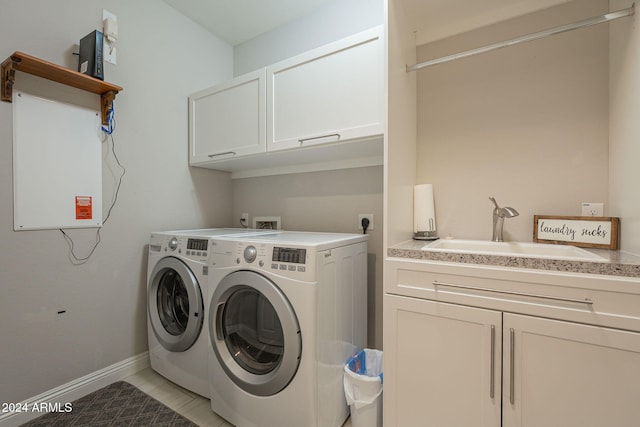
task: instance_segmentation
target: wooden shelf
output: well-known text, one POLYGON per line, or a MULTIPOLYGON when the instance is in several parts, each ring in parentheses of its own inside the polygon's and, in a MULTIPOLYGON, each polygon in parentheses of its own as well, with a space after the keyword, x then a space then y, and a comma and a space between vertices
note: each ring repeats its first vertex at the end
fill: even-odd
POLYGON ((2 75, 1 78, 1 101, 12 102, 12 89, 15 79, 15 70, 20 71, 60 83, 86 91, 97 94, 101 96, 101 106, 102 120, 103 124, 107 124, 108 112, 117 93, 123 89, 122 87, 109 83, 43 60, 20 52, 15 52, 1 64, 2 75))

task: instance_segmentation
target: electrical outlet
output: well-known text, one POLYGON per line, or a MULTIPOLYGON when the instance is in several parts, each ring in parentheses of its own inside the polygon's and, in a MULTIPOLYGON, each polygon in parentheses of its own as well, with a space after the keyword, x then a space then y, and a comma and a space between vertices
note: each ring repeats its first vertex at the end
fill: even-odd
POLYGON ((362 224, 362 220, 366 217, 369 221, 369 225, 367 228, 368 231, 374 230, 374 215, 372 214, 359 214, 358 219, 358 228, 359 230, 363 230, 362 224))
POLYGON ((241 226, 248 227, 249 223, 249 214, 247 213, 242 213, 240 219, 241 226))
POLYGON ((581 204, 582 216, 604 216, 604 203, 587 203, 585 202, 581 204))

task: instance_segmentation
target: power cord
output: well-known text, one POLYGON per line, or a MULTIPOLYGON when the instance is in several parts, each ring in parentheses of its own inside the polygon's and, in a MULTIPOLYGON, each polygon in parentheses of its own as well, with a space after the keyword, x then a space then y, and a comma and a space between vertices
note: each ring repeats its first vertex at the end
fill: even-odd
MULTIPOLYGON (((108 114, 108 120, 107 127, 103 126, 101 128, 107 136, 106 140, 111 139, 111 151, 118 166, 122 171, 117 184, 112 202, 102 223, 103 227, 111 215, 112 210, 116 204, 123 178, 126 173, 126 168, 121 163, 115 151, 115 141, 113 135, 115 128, 114 107, 113 102, 108 114)), ((76 265, 82 264, 89 260, 97 248, 101 240, 100 233, 102 227, 98 227, 96 231, 96 242, 87 256, 81 258, 76 255, 74 251, 74 243, 71 237, 61 228, 59 229, 69 246, 70 254, 73 259, 72 262, 76 265)))

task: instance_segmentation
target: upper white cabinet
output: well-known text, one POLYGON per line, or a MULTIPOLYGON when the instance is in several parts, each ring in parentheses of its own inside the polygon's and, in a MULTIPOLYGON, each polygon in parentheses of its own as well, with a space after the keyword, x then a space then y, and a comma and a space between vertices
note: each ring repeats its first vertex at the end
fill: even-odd
POLYGON ((384 50, 382 26, 373 29, 308 52, 267 67, 267 151, 287 149, 378 135, 383 133, 384 95, 384 50))
POLYGON ((195 165, 257 153, 263 153, 266 147, 265 114, 266 101, 265 69, 260 70, 241 76, 223 84, 195 93, 189 97, 189 152, 190 164, 195 165))
POLYGON ((385 78, 383 28, 380 26, 313 50, 192 95, 189 99, 189 133, 190 165, 231 172, 234 178, 370 166, 383 164, 383 140, 385 117, 385 78))

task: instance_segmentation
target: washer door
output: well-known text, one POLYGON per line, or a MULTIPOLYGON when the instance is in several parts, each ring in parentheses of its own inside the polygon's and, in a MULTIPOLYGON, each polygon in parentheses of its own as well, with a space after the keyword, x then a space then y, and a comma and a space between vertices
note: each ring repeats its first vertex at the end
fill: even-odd
POLYGON ((299 324, 294 311, 285 295, 271 280, 257 273, 248 271, 237 271, 228 275, 218 284, 212 297, 209 314, 210 338, 217 359, 229 378, 240 388, 251 394, 259 396, 268 396, 276 394, 288 385, 296 374, 300 361, 302 344, 299 324))
POLYGON ((196 277, 186 264, 174 257, 165 257, 158 262, 150 275, 148 289, 148 313, 154 334, 157 339, 164 348, 173 352, 181 352, 187 350, 196 342, 203 325, 203 320, 204 307, 201 290, 196 277))

